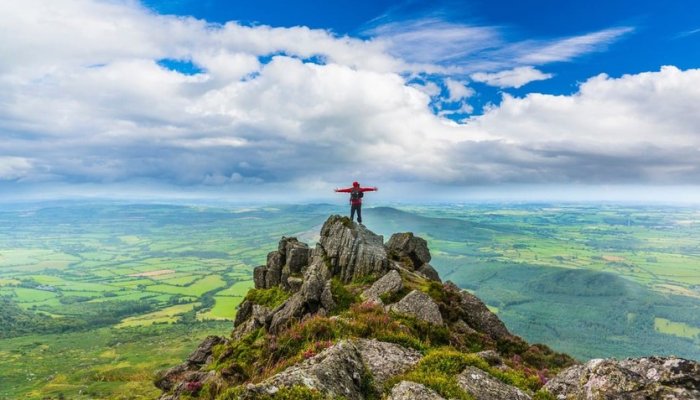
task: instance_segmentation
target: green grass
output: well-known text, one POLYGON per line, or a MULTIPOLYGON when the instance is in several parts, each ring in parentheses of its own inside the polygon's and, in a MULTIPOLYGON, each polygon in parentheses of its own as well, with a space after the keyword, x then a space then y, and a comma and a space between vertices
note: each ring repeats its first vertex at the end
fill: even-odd
POLYGON ((179 286, 165 285, 161 284, 149 286, 147 291, 173 294, 179 294, 193 296, 200 296, 205 293, 225 286, 226 282, 218 275, 208 275, 196 281, 189 286, 179 286))
POLYGON ((133 317, 126 318, 115 327, 120 328, 124 328, 138 326, 146 326, 161 323, 170 323, 177 322, 181 315, 195 308, 200 303, 191 303, 189 304, 183 304, 172 306, 153 312, 133 317))
POLYGON ((214 297, 215 304, 212 309, 206 312, 198 314, 197 317, 200 320, 208 320, 212 319, 217 320, 234 320, 236 313, 236 307, 243 301, 243 297, 238 296, 234 297, 230 296, 220 296, 218 295, 214 297))
POLYGON ((222 296, 238 296, 243 297, 247 294, 248 290, 254 287, 254 284, 252 280, 245 280, 243 281, 235 282, 232 286, 226 289, 217 292, 217 295, 222 296))
POLYGON ((246 295, 245 299, 254 303, 268 307, 272 309, 284 303, 291 295, 290 293, 278 287, 274 287, 267 289, 250 289, 246 295))
POLYGON ((694 327, 684 323, 675 322, 664 318, 654 318, 654 326, 656 330, 662 333, 671 335, 693 339, 696 339, 700 337, 700 327, 694 327))
POLYGON ((61 394, 70 399, 151 399, 159 396, 160 391, 151 384, 156 370, 170 367, 179 363, 208 335, 226 332, 230 323, 203 323, 195 326, 178 325, 158 325, 151 327, 120 329, 103 328, 90 331, 66 334, 36 335, 0 340, 0 366, 12 366, 12 368, 0 368, 0 399, 40 399, 50 396, 56 397, 61 394))
MULTIPOLYGON (((412 231, 428 240, 435 265, 443 279, 450 279, 474 292, 498 312, 511 330, 531 341, 542 341, 583 358, 594 356, 626 356, 673 353, 690 358, 699 358, 700 340, 689 335, 700 326, 700 244, 700 224, 690 223, 700 217, 697 209, 681 208, 573 205, 444 205, 404 207, 409 213, 377 212, 366 208, 367 227, 386 236, 394 232, 412 231), (599 296, 615 288, 623 290, 620 296, 599 296), (613 274, 600 280, 588 272, 613 274), (603 256, 619 257, 620 262, 606 261, 603 256)), ((20 309, 58 319, 77 318, 98 310, 120 309, 119 304, 135 301, 152 305, 148 311, 124 315, 121 320, 146 316, 145 322, 183 320, 183 323, 119 329, 119 341, 100 342, 101 351, 86 351, 86 355, 98 359, 101 352, 118 351, 128 343, 146 348, 158 337, 141 335, 141 330, 180 330, 181 337, 207 323, 195 318, 232 318, 235 301, 251 286, 252 268, 265 262, 267 252, 274 250, 280 237, 300 234, 312 237, 333 208, 325 206, 281 206, 276 210, 150 205, 80 204, 60 206, 29 206, 31 213, 4 211, 0 215, 0 295, 10 296, 20 309), (151 277, 128 276, 140 272, 173 269, 173 274, 151 277), (207 307, 178 314, 182 301, 207 307), (56 292, 35 291, 31 284, 54 285, 56 292), (66 304, 60 302, 84 296, 88 301, 66 304)), ((119 378, 147 368, 134 358, 127 366, 114 359, 97 382, 71 373, 62 374, 47 354, 28 352, 36 376, 30 381, 24 376, 16 382, 29 382, 38 394, 42 385, 91 388, 107 397, 115 393, 130 393, 130 386, 119 378)), ((430 341, 426 332, 418 339, 402 330, 381 330, 373 323, 383 319, 369 311, 353 322, 353 332, 376 332, 381 338, 425 351, 430 341)), ((23 398, 28 386, 7 396, 3 391, 14 364, 3 358, 0 363, 0 397, 23 398)), ((275 306, 289 296, 284 293, 259 293, 258 301, 275 306)), ((60 335, 33 336, 52 350, 60 335)), ((218 334, 227 335, 231 322, 222 322, 218 334)), ((91 331, 67 333, 86 339, 91 331)), ((0 339, 0 348, 11 342, 16 339, 0 339)), ((334 296, 340 300, 343 294, 336 286, 334 296)))

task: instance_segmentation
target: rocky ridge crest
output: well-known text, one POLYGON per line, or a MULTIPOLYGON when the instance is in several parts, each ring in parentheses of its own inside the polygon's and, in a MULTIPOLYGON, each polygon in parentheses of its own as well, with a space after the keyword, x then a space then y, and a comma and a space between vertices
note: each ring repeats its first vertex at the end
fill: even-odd
POLYGON ((622 360, 594 360, 579 365, 571 358, 539 344, 531 345, 509 332, 503 323, 478 298, 449 282, 443 283, 430 263, 431 257, 426 241, 410 233, 396 233, 385 243, 382 237, 344 217, 331 216, 322 227, 320 240, 313 249, 294 238, 282 238, 277 249, 268 255, 266 264, 254 269, 254 287, 239 306, 230 338, 209 336, 184 363, 159 373, 155 385, 164 391, 161 400, 192 398, 213 399, 393 399, 648 399, 700 399, 700 363, 673 357, 656 357, 622 360))

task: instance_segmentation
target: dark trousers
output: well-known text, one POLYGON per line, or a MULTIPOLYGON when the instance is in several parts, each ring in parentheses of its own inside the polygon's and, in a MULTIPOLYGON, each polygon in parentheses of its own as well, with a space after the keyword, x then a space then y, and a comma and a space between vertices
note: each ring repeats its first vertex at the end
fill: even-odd
POLYGON ((358 205, 351 205, 351 220, 355 220, 354 219, 355 212, 357 212, 357 219, 358 223, 362 223, 361 210, 361 204, 356 204, 358 205))

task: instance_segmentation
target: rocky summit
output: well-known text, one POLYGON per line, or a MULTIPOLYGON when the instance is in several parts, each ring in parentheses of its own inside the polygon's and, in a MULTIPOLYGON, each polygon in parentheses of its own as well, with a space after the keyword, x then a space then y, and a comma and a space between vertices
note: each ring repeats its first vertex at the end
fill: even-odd
POLYGON ((331 216, 322 227, 319 241, 313 249, 295 238, 282 238, 277 249, 268 255, 266 264, 254 269, 255 288, 250 290, 238 308, 233 330, 228 337, 209 336, 182 364, 158 373, 154 384, 163 391, 161 400, 190 399, 345 399, 349 400, 470 399, 483 400, 514 399, 700 399, 700 363, 670 356, 620 360, 602 359, 580 364, 567 355, 555 352, 543 344, 530 344, 510 333, 504 324, 478 298, 449 282, 443 283, 430 263, 431 257, 426 241, 410 233, 395 233, 388 241, 345 217, 331 216))

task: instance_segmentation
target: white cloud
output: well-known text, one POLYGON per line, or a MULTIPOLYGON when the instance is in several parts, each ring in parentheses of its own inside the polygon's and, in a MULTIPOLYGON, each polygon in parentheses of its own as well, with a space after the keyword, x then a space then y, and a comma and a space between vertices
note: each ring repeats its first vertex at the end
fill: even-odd
POLYGON ((26 177, 32 169, 32 164, 30 160, 26 158, 20 157, 0 156, 0 180, 17 180, 26 177))
POLYGON ((469 87, 463 83, 457 81, 449 78, 445 79, 445 84, 447 88, 449 93, 447 101, 458 101, 462 99, 470 97, 474 94, 474 90, 469 87))
POLYGON ((529 46, 525 46, 521 51, 520 62, 526 64, 534 64, 539 65, 552 62, 567 61, 584 54, 605 49, 607 45, 617 40, 624 35, 634 31, 632 27, 618 27, 573 37, 558 40, 551 43, 541 45, 529 46))
MULTIPOLYGON (((272 182, 343 182, 354 176, 369 181, 412 181, 436 183, 563 181, 697 181, 699 119, 693 107, 699 103, 700 72, 669 67, 657 72, 615 78, 593 77, 572 97, 531 94, 523 98, 505 97, 503 103, 462 124, 442 118, 431 110, 431 98, 441 94, 436 83, 410 84, 402 73, 420 64, 390 52, 398 42, 419 44, 426 37, 453 37, 468 41, 472 34, 493 38, 491 31, 468 31, 459 27, 431 26, 429 34, 388 31, 377 31, 388 36, 364 41, 306 28, 247 27, 232 23, 215 27, 197 19, 155 15, 133 1, 28 1, 0 4, 0 26, 13 31, 13 41, 0 41, 0 179, 69 182, 134 182, 148 180, 179 185, 259 185, 272 182), (160 66, 157 61, 165 58, 191 61, 205 71, 187 76, 160 66), (323 65, 303 60, 316 56, 326 60, 323 65)), ((473 90, 456 78, 444 80, 450 100, 461 103, 458 112, 471 112, 465 100, 473 90)), ((476 44, 465 52, 479 52, 483 45, 476 44)), ((565 56, 573 51, 550 51, 565 56)), ((593 47, 572 46, 582 51, 593 47)))
POLYGON ((523 67, 519 67, 509 70, 502 71, 494 73, 483 73, 483 72, 471 74, 470 76, 474 81, 483 82, 489 85, 504 88, 519 88, 529 83, 534 81, 550 79, 553 75, 548 73, 544 73, 531 66, 525 66, 523 67))
POLYGON ((524 66, 542 65, 554 62, 570 61, 585 54, 601 51, 625 35, 635 30, 631 27, 617 27, 565 38, 533 39, 511 41, 507 40, 503 27, 474 25, 450 22, 440 17, 428 17, 426 18, 381 24, 365 31, 365 33, 375 38, 376 42, 385 46, 388 52, 405 61, 407 70, 447 74, 456 73, 467 74, 477 72, 490 72, 524 66))
POLYGON ((505 94, 503 103, 468 121, 467 128, 494 137, 491 145, 484 149, 485 141, 478 145, 466 141, 461 151, 478 153, 478 159, 471 159, 491 180, 513 180, 551 182, 619 182, 700 183, 700 115, 693 110, 700 100, 700 69, 682 71, 675 67, 667 66, 656 72, 650 72, 613 78, 603 75, 596 76, 583 83, 578 93, 568 96, 556 96, 533 93, 519 99, 505 94))

